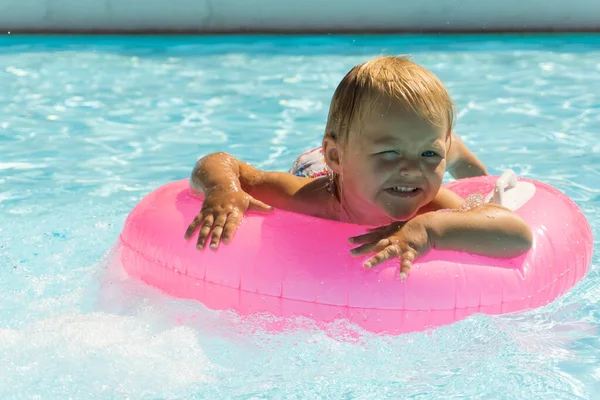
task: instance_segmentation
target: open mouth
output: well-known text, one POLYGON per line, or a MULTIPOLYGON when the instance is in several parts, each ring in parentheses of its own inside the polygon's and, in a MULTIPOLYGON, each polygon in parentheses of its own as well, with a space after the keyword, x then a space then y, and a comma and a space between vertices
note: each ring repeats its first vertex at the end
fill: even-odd
POLYGON ((413 187, 408 187, 400 186, 396 186, 388 189, 395 192, 415 192, 420 189, 413 187))
POLYGON ((385 191, 393 195, 398 196, 413 196, 419 193, 421 190, 420 188, 409 186, 396 186, 385 189, 385 191))

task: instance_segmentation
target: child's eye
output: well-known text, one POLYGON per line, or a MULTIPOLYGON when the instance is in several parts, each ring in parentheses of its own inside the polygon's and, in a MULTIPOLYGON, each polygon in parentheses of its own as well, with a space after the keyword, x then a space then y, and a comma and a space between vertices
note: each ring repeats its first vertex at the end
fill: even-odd
POLYGON ((426 151, 422 153, 422 156, 425 157, 433 157, 437 155, 435 152, 431 151, 426 151))
POLYGON ((387 151, 383 151, 379 153, 378 154, 378 155, 386 157, 393 157, 399 155, 399 152, 394 150, 391 150, 387 151))

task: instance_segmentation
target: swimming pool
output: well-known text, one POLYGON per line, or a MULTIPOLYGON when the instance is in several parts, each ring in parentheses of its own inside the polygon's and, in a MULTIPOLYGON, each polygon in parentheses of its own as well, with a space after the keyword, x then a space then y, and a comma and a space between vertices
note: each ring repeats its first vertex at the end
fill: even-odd
POLYGON ((0 127, 0 398, 156 399, 203 398, 514 398, 593 399, 600 395, 600 275, 600 259, 596 250, 589 275, 566 295, 546 307, 519 315, 493 317, 478 315, 431 332, 392 337, 363 336, 356 340, 309 328, 273 336, 261 331, 261 317, 241 326, 233 313, 208 311, 200 304, 168 298, 107 268, 102 259, 119 234, 127 214, 140 198, 159 185, 187 176, 199 155, 224 149, 262 168, 285 170, 301 151, 320 143, 330 97, 339 80, 352 65, 378 54, 408 54, 440 76, 450 89, 459 109, 457 132, 495 174, 512 167, 517 173, 555 185, 574 199, 588 217, 596 238, 600 235, 600 36, 554 36, 550 37, 390 36, 139 38, 107 37, 5 37, 0 40, 0 84, 2 88, 0 127))

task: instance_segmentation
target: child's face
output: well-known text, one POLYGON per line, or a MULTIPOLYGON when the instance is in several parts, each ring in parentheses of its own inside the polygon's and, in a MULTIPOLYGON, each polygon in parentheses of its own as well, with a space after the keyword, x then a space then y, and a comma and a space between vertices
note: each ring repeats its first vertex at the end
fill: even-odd
POLYGON ((351 207, 360 209, 360 214, 371 217, 374 223, 387 217, 396 220, 405 220, 414 216, 419 209, 433 200, 440 189, 446 166, 448 128, 435 126, 415 114, 392 107, 380 106, 372 110, 362 121, 360 131, 350 132, 350 140, 342 154, 340 170, 343 181, 344 201, 349 202, 351 207))

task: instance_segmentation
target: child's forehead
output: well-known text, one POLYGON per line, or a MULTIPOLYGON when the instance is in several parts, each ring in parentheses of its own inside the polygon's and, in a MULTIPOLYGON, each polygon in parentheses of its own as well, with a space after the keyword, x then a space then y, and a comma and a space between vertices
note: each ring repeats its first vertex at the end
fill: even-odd
POLYGON ((451 111, 451 106, 441 102, 430 99, 425 99, 415 94, 411 95, 407 94, 401 95, 397 93, 389 93, 371 89, 363 93, 359 98, 359 102, 354 113, 352 124, 360 126, 367 124, 404 123, 417 123, 442 127, 446 127, 449 123, 451 111))
POLYGON ((356 128, 361 131, 372 129, 383 129, 387 127, 392 128, 403 127, 411 129, 426 130, 433 130, 444 126, 443 120, 436 124, 416 110, 412 109, 405 105, 392 103, 384 104, 379 103, 373 105, 367 109, 361 110, 360 117, 356 122, 356 128))
POLYGON ((383 144, 393 142, 405 142, 414 143, 423 141, 428 142, 440 141, 444 142, 447 136, 448 129, 443 122, 440 124, 435 124, 424 117, 414 112, 399 111, 397 110, 384 113, 378 112, 374 112, 369 116, 365 116, 352 130, 351 138, 359 145, 372 144, 383 144))

